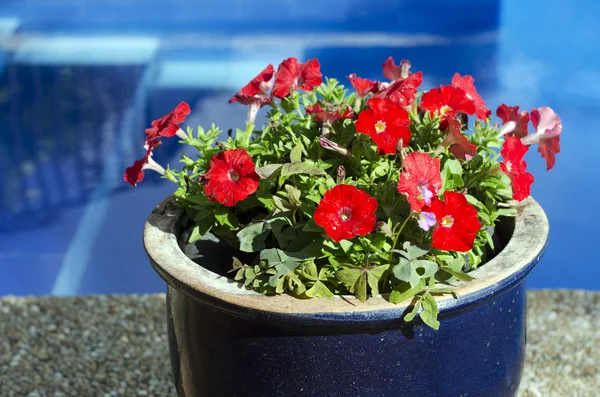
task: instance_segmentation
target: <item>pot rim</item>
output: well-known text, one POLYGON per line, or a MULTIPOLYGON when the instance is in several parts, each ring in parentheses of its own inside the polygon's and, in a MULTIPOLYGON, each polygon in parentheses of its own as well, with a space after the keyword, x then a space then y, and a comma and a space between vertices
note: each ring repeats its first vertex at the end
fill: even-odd
MULTIPOLYGON (((268 296, 239 287, 238 283, 204 268, 187 257, 178 245, 179 222, 181 211, 170 196, 156 207, 146 221, 143 236, 144 246, 153 268, 170 286, 206 303, 239 316, 295 324, 304 324, 308 321, 314 325, 327 325, 341 322, 368 325, 383 322, 397 322, 410 306, 410 300, 397 304, 390 303, 381 296, 371 297, 363 304, 354 297, 337 295, 330 299, 317 298, 311 299, 299 299, 287 294, 268 296)), ((450 286, 458 295, 457 299, 448 294, 436 296, 441 317, 462 311, 474 305, 480 304, 501 294, 520 284, 539 261, 547 244, 549 229, 548 219, 542 208, 532 197, 520 202, 514 202, 513 206, 517 209, 513 234, 503 250, 488 262, 469 273, 475 280, 468 282, 457 281, 450 286)))

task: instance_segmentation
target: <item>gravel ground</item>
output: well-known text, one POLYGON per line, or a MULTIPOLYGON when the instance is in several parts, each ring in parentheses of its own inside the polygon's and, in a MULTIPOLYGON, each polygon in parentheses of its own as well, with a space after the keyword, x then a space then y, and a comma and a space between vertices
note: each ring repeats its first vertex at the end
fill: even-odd
MULTIPOLYGON (((166 335, 164 295, 95 296, 67 298, 49 297, 0 297, 0 397, 45 397, 74 396, 79 397, 140 396, 175 397, 171 380, 166 335)), ((600 292, 548 290, 529 292, 528 342, 527 361, 518 397, 590 397, 600 395, 600 292)))

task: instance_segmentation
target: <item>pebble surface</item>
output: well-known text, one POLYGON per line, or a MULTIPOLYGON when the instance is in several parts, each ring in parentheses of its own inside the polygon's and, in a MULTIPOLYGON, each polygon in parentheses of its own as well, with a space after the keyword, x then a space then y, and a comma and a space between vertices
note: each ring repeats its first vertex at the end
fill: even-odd
MULTIPOLYGON (((143 396, 176 397, 172 383, 168 353, 164 295, 124 295, 120 296, 54 297, 0 297, 0 397, 50 397, 73 396, 82 397, 143 396)), ((528 334, 527 361, 518 397, 551 397, 555 396, 584 397, 600 395, 600 292, 592 292, 561 290, 543 290, 528 292, 528 334)))

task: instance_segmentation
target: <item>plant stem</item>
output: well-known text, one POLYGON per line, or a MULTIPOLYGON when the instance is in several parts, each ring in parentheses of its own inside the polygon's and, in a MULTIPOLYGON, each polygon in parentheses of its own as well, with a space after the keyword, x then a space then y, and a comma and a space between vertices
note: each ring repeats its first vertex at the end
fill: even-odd
MULTIPOLYGON (((393 233, 395 234, 393 243, 392 248, 392 250, 396 249, 396 246, 399 238, 404 228, 407 224, 409 220, 414 216, 411 212, 404 221, 397 232, 393 233)), ((390 267, 392 266, 393 252, 390 252, 390 267)))

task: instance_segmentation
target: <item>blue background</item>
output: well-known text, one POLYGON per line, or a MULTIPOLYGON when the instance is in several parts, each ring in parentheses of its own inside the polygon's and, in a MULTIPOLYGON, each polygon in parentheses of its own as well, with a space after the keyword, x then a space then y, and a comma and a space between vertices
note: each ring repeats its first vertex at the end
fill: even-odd
MULTIPOLYGON (((185 124, 209 126, 213 121, 225 130, 243 125, 246 108, 226 101, 270 62, 276 65, 289 55, 304 59, 319 57, 324 74, 345 81, 345 76, 354 72, 363 77, 381 79, 381 63, 389 56, 411 59, 414 71, 424 71, 424 88, 449 82, 454 72, 474 75, 478 89, 492 110, 503 102, 527 109, 548 105, 562 117, 564 132, 556 167, 548 174, 537 151, 531 150, 526 160, 536 179, 532 193, 545 209, 551 222, 551 239, 545 258, 527 281, 532 288, 574 288, 599 289, 600 268, 593 251, 598 242, 600 178, 597 162, 600 136, 596 130, 600 111, 600 57, 595 46, 600 40, 596 19, 600 6, 596 1, 518 0, 397 1, 371 0, 192 1, 124 0, 2 0, 0 10, 0 295, 163 292, 164 284, 148 265, 140 238, 144 220, 155 205, 173 191, 173 185, 148 172, 145 181, 133 190, 122 181, 123 169, 142 156, 143 129, 184 99, 194 111, 185 124)), ((180 149, 174 139, 156 151, 155 161, 176 165, 180 149)))

